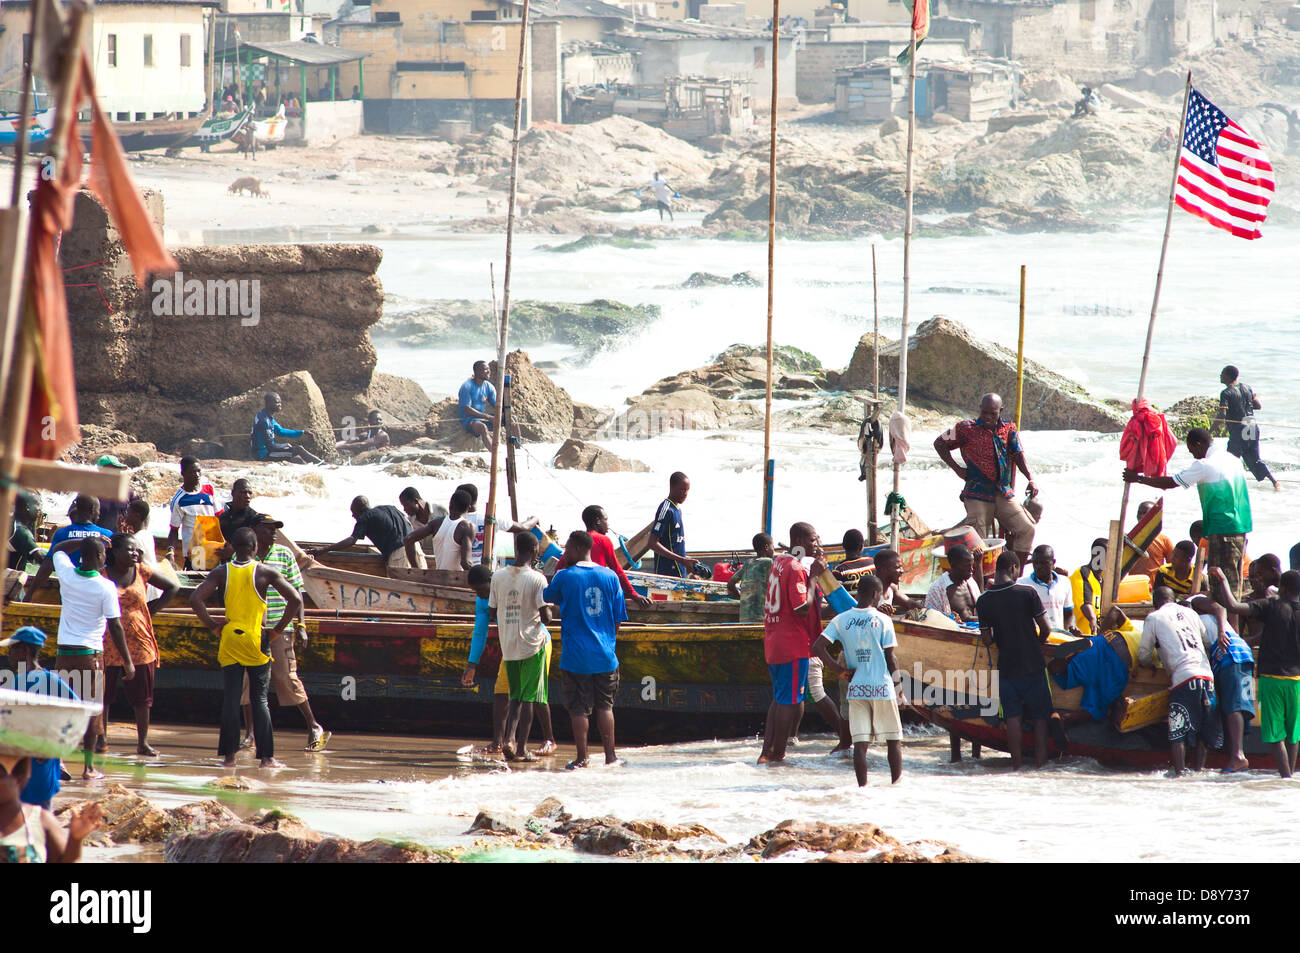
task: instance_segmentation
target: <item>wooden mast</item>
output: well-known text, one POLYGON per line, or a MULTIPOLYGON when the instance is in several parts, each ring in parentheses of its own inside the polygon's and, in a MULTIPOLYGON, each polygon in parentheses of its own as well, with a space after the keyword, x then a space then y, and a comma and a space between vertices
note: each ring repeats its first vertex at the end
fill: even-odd
POLYGON ((776 163, 777 143, 780 0, 773 0, 771 66, 772 70, 770 116, 768 231, 767 292, 765 404, 764 409, 764 450, 762 511, 761 522, 763 531, 771 535, 774 485, 774 463, 771 450, 771 420, 774 350, 773 344, 774 298, 775 215, 776 203, 776 163))
POLYGON ((867 485, 868 502, 867 545, 875 545, 879 531, 878 522, 877 468, 879 447, 870 431, 870 425, 874 422, 878 422, 880 403, 879 378, 879 325, 878 280, 876 246, 872 243, 873 316, 873 342, 872 346, 873 368, 873 403, 867 414, 868 434, 869 439, 867 485))
MULTIPOLYGON (((903 297, 898 378, 898 414, 906 414, 908 331, 910 308, 910 255, 913 215, 913 180, 915 117, 916 31, 913 25, 909 27, 908 134, 906 160, 904 245, 903 254, 903 297)), ((900 496, 901 476, 901 465, 896 459, 893 465, 892 500, 890 523, 890 545, 897 551, 899 541, 900 507, 897 502, 900 496)), ((930 0, 913 0, 913 3, 928 3, 930 0)))
POLYGON ((490 566, 494 565, 495 521, 499 452, 503 416, 503 396, 510 304, 514 223, 516 207, 518 159, 526 52, 528 44, 529 0, 523 0, 519 39, 520 44, 517 67, 512 148, 509 182, 505 262, 498 342, 498 356, 495 386, 497 394, 491 443, 489 496, 485 507, 484 541, 482 561, 490 566))

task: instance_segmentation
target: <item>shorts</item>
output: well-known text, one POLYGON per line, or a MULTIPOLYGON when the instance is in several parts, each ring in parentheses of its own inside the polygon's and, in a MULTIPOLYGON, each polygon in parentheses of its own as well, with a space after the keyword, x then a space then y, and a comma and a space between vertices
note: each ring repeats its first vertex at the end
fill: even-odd
POLYGON ((502 668, 507 672, 510 700, 528 703, 547 703, 548 699, 549 643, 527 659, 503 661, 502 668))
MULTIPOLYGON (((1217 567, 1221 569, 1232 592, 1236 595, 1241 582, 1241 572, 1246 541, 1245 534, 1220 535, 1216 534, 1207 536, 1207 567, 1217 567)), ((1218 589, 1218 580, 1210 576, 1210 591, 1217 599, 1218 589)))
POLYGON ((1279 741, 1290 743, 1300 742, 1300 680, 1261 675, 1258 679, 1258 695, 1261 725, 1261 739, 1266 744, 1274 744, 1279 741))
POLYGON ((134 677, 130 680, 124 680, 125 666, 110 666, 105 671, 104 715, 107 719, 108 710, 116 697, 118 685, 123 687, 126 698, 134 711, 152 708, 157 662, 136 665, 134 677))
POLYGON ((787 705, 799 704, 804 701, 809 669, 809 659, 805 658, 768 666, 771 678, 774 701, 778 704, 787 705))
MULTIPOLYGON (((270 683, 274 689, 278 706, 297 706, 309 700, 302 682, 297 674, 296 655, 293 647, 292 636, 283 632, 278 638, 272 638, 270 648, 271 660, 270 683)), ((241 701, 241 705, 250 705, 250 700, 247 674, 245 673, 241 701)))
POLYGON ((595 712, 612 710, 620 683, 619 669, 606 673, 575 673, 561 671, 565 705, 571 716, 588 716, 595 712))
POLYGON ((283 446, 274 446, 260 459, 269 460, 292 460, 296 454, 291 446, 285 445, 283 446))
POLYGON ((1214 681, 1219 710, 1224 717, 1234 712, 1242 712, 1247 716, 1245 720, 1248 726, 1256 711, 1255 700, 1254 667, 1252 663, 1227 661, 1215 671, 1214 681))
POLYGON ((494 426, 494 422, 489 420, 480 420, 472 418, 460 418, 460 425, 463 431, 471 434, 475 434, 474 425, 480 423, 485 426, 489 435, 492 431, 494 426))
POLYGON ((1025 676, 1006 676, 999 673, 998 681, 1003 719, 1026 717, 1032 719, 1047 719, 1052 713, 1052 701, 1046 671, 1025 676))
MULTIPOLYGON (((104 695, 103 653, 68 655, 58 652, 56 647, 54 670, 63 681, 70 681, 68 673, 75 673, 76 682, 72 682, 71 686, 84 701, 102 704, 105 700, 104 695)), ((98 735, 104 734, 104 719, 102 710, 90 717, 83 739, 83 748, 92 749, 98 735)))
POLYGON ((1219 716, 1212 681, 1202 678, 1193 678, 1171 689, 1169 699, 1168 726, 1168 739, 1170 743, 1182 742, 1189 746, 1198 746, 1202 744, 1207 748, 1217 750, 1223 745, 1222 726, 1219 716))
POLYGON ((899 741, 902 737, 902 728, 900 715, 896 699, 892 697, 879 699, 855 699, 848 702, 850 732, 854 743, 887 741, 899 741))
POLYGON ((806 683, 807 687, 807 694, 814 704, 820 703, 827 695, 824 686, 824 664, 820 658, 813 657, 808 660, 808 667, 806 683))

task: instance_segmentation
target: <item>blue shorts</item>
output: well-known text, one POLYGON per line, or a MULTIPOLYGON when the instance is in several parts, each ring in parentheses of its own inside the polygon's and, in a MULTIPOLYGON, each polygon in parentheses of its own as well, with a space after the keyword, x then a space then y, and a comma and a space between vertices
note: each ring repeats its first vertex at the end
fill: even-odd
POLYGON ((1007 719, 1024 716, 1033 719, 1047 719, 1052 713, 1052 701, 1046 671, 1026 676, 1012 677, 999 674, 999 690, 1003 718, 1007 719))
POLYGON ((473 424, 478 423, 482 423, 487 429, 490 434, 493 429, 493 421, 487 420, 479 420, 475 418, 461 417, 460 422, 462 430, 468 433, 474 433, 473 424))
POLYGON ((1217 711, 1217 701, 1211 681, 1203 678, 1193 678, 1170 689, 1168 720, 1168 739, 1171 743, 1182 742, 1191 748, 1203 743, 1208 749, 1217 750, 1223 746, 1223 727, 1217 711))
POLYGON ((1215 670, 1214 676, 1216 696, 1221 713, 1224 717, 1234 712, 1243 712, 1246 716, 1245 721, 1248 726, 1256 711, 1255 699, 1254 668, 1251 663, 1226 661, 1215 670))
POLYGON ((768 666, 772 682, 774 699, 777 704, 790 705, 802 703, 805 699, 809 659, 804 658, 793 661, 768 666))

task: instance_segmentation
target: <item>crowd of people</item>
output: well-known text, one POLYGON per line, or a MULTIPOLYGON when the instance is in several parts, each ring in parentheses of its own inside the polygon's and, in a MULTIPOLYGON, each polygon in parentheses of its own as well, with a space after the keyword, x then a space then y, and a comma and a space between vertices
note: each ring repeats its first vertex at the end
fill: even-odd
MULTIPOLYGON (((1259 709, 1261 735, 1284 778, 1294 773, 1300 736, 1300 548, 1292 549, 1288 572, 1276 555, 1245 556, 1246 535, 1253 529, 1243 465, 1259 480, 1270 479, 1248 419, 1258 400, 1227 367, 1220 418, 1231 426, 1228 453, 1216 448, 1209 430, 1192 427, 1185 439, 1193 464, 1167 477, 1123 471, 1124 481, 1163 490, 1198 487, 1203 516, 1180 542, 1156 532, 1128 569, 1149 582, 1152 609, 1139 629, 1116 605, 1102 613, 1109 540, 1096 539, 1087 563, 1062 568, 1051 545, 1036 541, 1035 485, 1015 425, 1003 418, 1001 398, 985 394, 978 414, 935 439, 940 458, 960 477, 967 524, 981 540, 998 528, 1007 542, 987 579, 984 552, 957 541, 945 547, 946 568, 923 596, 903 592, 903 559, 896 549, 867 547, 861 531, 849 529, 834 575, 816 528, 796 521, 782 547, 764 532, 752 538, 753 554, 726 582, 742 623, 761 624, 772 689, 759 763, 782 762, 809 700, 838 739, 832 752, 851 751, 858 784, 867 784, 867 748, 884 743, 892 782, 902 777, 902 708, 912 704, 899 673, 895 620, 904 617, 970 630, 985 645, 996 646, 999 711, 1014 768, 1023 766, 1023 737, 1031 737, 1035 764, 1046 764, 1049 736, 1063 749, 1074 724, 1108 719, 1137 668, 1162 666, 1168 674, 1168 743, 1173 772, 1204 768, 1210 750, 1224 750, 1227 773, 1249 767, 1242 743, 1259 709), (1081 710, 1061 713, 1052 706, 1052 686, 1083 689, 1081 710), (1026 477, 1026 503, 1015 499, 1016 472, 1026 477), (826 673, 843 684, 838 703, 828 691, 826 673)), ((219 561, 192 594, 189 607, 215 637, 223 690, 217 756, 232 767, 241 748, 251 747, 260 767, 278 767, 268 697, 300 711, 308 733, 306 751, 324 751, 332 736, 316 718, 298 673, 294 647, 306 641, 303 582, 294 553, 276 541, 284 522, 253 508, 253 483, 238 478, 222 508, 196 457, 181 458, 163 559, 156 555, 146 500, 105 501, 77 495, 24 593, 29 598, 53 573, 61 590, 54 670, 74 674, 111 705, 120 687, 135 715, 137 755, 157 755, 147 736, 159 653, 152 620, 180 590, 172 566, 189 564, 191 540, 203 520, 218 524, 223 541, 219 561), (224 623, 211 617, 211 602, 224 606, 224 623)), ((559 674, 577 752, 568 769, 586 768, 593 717, 606 764, 617 762, 614 710, 620 687, 618 633, 630 605, 647 606, 621 565, 604 508, 588 505, 557 562, 541 563, 536 519, 498 522, 513 539, 513 561, 495 570, 483 552, 485 523, 474 484, 457 486, 444 509, 407 486, 394 505, 353 499, 351 534, 314 552, 317 557, 368 539, 391 567, 428 567, 463 573, 476 598, 473 634, 461 684, 475 686, 493 625, 502 657, 493 689, 493 738, 479 752, 513 761, 531 761, 557 752, 549 705, 552 623, 561 627, 559 674), (528 748, 534 724, 541 726, 541 747, 528 748)), ((692 486, 688 475, 676 471, 654 515, 647 544, 656 573, 669 577, 707 576, 709 570, 687 552, 683 508, 692 486)), ((74 689, 38 664, 47 634, 27 625, 2 643, 28 690, 73 696, 74 689)), ((49 857, 75 855, 77 838, 45 830, 44 814, 14 813, 0 785, 0 849, 21 825, 27 845, 40 827, 49 857)), ((20 770, 6 767, 5 786, 22 777, 22 801, 45 810, 58 789, 59 763, 33 759, 20 770)), ((462 393, 464 430, 485 439, 496 397, 480 361, 462 393)), ((253 429, 254 447, 292 459, 304 448, 275 440, 302 436, 276 423, 280 399, 270 393, 253 429)), ((19 496, 9 564, 21 567, 37 553, 38 498, 19 496)), ((104 715, 91 718, 83 739, 83 779, 103 777, 95 758, 107 750, 104 715)), ((1148 522, 1153 502, 1144 502, 1137 515, 1148 522)))

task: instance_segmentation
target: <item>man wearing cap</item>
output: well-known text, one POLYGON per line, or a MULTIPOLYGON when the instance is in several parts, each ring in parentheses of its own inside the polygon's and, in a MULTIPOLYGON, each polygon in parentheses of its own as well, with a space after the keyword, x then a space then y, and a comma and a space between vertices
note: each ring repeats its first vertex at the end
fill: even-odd
MULTIPOLYGON (((124 515, 131 500, 138 498, 138 494, 128 486, 127 497, 122 500, 111 498, 98 498, 100 513, 96 523, 111 534, 121 530, 120 519, 124 515)), ((109 468, 123 470, 130 469, 114 455, 105 455, 98 458, 95 465, 101 468, 109 468)))
MULTIPOLYGON (((8 649, 8 661, 13 674, 12 688, 20 691, 72 700, 79 700, 75 692, 53 673, 45 670, 39 665, 39 653, 47 638, 43 630, 30 626, 24 626, 15 631, 13 636, 0 642, 0 648, 8 649)), ((60 758, 33 758, 30 777, 21 793, 21 800, 25 803, 49 809, 53 798, 60 791, 61 763, 60 758)))
MULTIPOLYGON (((301 604, 292 625, 293 635, 286 631, 270 642, 271 666, 271 681, 279 706, 296 706, 308 726, 309 736, 305 750, 313 752, 323 751, 332 736, 315 719, 306 690, 298 675, 294 645, 296 638, 306 643, 305 611, 301 604)), ((303 581, 295 558, 287 547, 275 542, 276 532, 285 525, 266 513, 255 514, 250 525, 257 539, 256 557, 259 562, 278 571, 291 586, 301 594, 303 581)), ((281 620, 286 608, 286 599, 273 588, 268 588, 266 595, 266 626, 273 626, 281 620)), ((241 704, 244 713, 245 739, 251 747, 253 718, 246 676, 241 704)))

